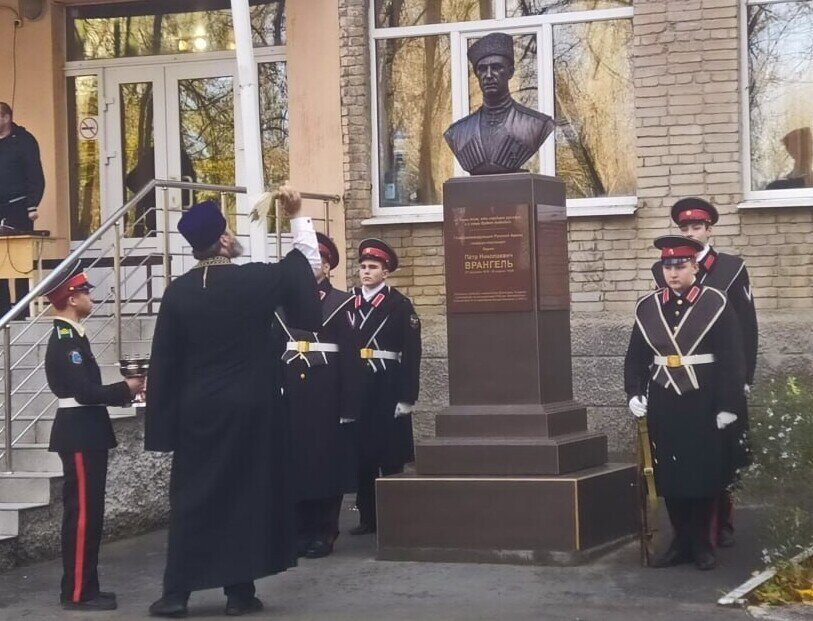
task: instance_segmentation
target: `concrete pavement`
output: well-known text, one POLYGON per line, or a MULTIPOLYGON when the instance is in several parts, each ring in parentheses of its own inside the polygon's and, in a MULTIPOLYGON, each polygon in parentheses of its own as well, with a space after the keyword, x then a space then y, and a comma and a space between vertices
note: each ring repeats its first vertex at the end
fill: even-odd
MULTIPOLYGON (((586 566, 572 568, 375 562, 373 536, 352 537, 345 534, 357 515, 344 508, 340 538, 333 556, 318 560, 303 560, 295 570, 257 582, 258 596, 266 603, 266 610, 248 618, 294 621, 533 621, 733 620, 749 618, 745 611, 718 608, 714 602, 720 595, 744 581, 758 564, 759 546, 751 534, 754 514, 749 511, 738 512, 739 538, 737 547, 720 552, 720 568, 711 572, 701 572, 690 566, 659 570, 645 569, 639 566, 637 544, 630 544, 586 566)), ((58 587, 62 566, 58 560, 28 566, 0 575, 0 620, 145 620, 149 604, 160 595, 166 533, 162 531, 102 546, 100 574, 103 588, 118 592, 119 610, 111 613, 67 613, 58 606, 58 587)), ((194 593, 190 602, 190 618, 222 619, 225 600, 220 590, 194 593)))

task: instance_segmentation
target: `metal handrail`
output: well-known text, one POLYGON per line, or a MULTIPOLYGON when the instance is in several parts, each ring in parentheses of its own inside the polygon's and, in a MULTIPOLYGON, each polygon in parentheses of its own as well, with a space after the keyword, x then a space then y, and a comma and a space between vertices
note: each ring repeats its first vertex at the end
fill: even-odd
MULTIPOLYGON (((12 387, 12 355, 11 322, 35 300, 51 289, 63 275, 65 269, 71 266, 111 229, 115 230, 115 238, 112 245, 114 252, 114 315, 116 323, 116 334, 114 338, 117 356, 121 357, 121 302, 121 221, 128 212, 155 189, 172 189, 240 194, 246 194, 246 187, 154 179, 141 188, 134 196, 111 215, 54 269, 40 281, 0 319, 0 331, 2 331, 4 380, 3 384, 4 444, 2 453, 7 471, 13 471, 13 446, 15 442, 13 430, 12 387)), ((168 205, 165 200, 162 209, 164 213, 163 248, 164 278, 167 286, 171 278, 169 215, 168 205)), ((46 412, 50 404, 28 426, 21 436, 46 412)), ((41 363, 26 377, 26 382, 41 367, 41 363)), ((27 355, 42 342, 42 337, 28 350, 27 355)), ((44 390, 45 386, 26 403, 26 407, 44 390)), ((36 319, 45 315, 43 310, 36 319)), ((104 254, 110 249, 105 247, 104 254)))
MULTIPOLYGON (((42 410, 34 403, 48 388, 47 382, 40 385, 32 379, 44 366, 44 360, 29 367, 22 364, 49 336, 48 331, 35 339, 32 345, 22 339, 33 325, 45 317, 50 305, 40 310, 29 324, 25 326, 11 338, 11 322, 30 304, 51 289, 65 269, 71 266, 112 229, 115 234, 112 243, 102 243, 93 250, 101 253, 92 263, 91 268, 113 252, 113 271, 101 278, 104 283, 111 274, 116 281, 90 316, 96 315, 107 304, 113 304, 113 311, 105 318, 100 331, 115 321, 115 329, 112 336, 105 340, 97 351, 98 356, 115 345, 117 360, 122 359, 123 332, 122 327, 124 304, 137 306, 134 317, 138 318, 153 303, 160 302, 161 296, 148 291, 144 299, 134 299, 155 279, 163 278, 167 287, 172 279, 172 259, 179 255, 171 253, 169 222, 169 214, 184 211, 169 206, 168 201, 162 201, 160 207, 152 206, 141 215, 135 223, 145 220, 150 212, 163 212, 163 230, 150 229, 133 245, 122 246, 123 229, 122 222, 126 214, 151 192, 157 189, 165 191, 169 189, 218 192, 225 201, 225 194, 245 194, 246 188, 238 186, 228 186, 181 181, 155 179, 149 182, 126 203, 118 209, 96 230, 40 281, 0 319, 4 376, 2 390, 5 398, 0 407, 3 411, 4 441, 0 446, 0 455, 7 471, 13 471, 13 446, 19 442, 56 403, 56 398, 50 399, 42 410), (122 278, 125 260, 138 251, 148 237, 154 239, 159 235, 164 238, 153 255, 163 254, 163 273, 151 275, 123 298, 124 285, 136 274, 132 272, 122 278), (19 368, 26 377, 15 385, 12 381, 12 371, 19 368), (12 349, 19 341, 26 352, 12 360, 12 349), (12 397, 18 393, 23 395, 23 407, 12 408, 12 397), (11 424, 15 421, 23 423, 24 429, 15 431, 11 424), (30 405, 37 414, 24 416, 30 405)), ((316 200, 324 203, 324 217, 312 219, 324 221, 325 233, 330 234, 330 205, 340 203, 341 196, 308 192, 300 192, 301 197, 306 200, 316 200)), ((277 260, 282 256, 281 207, 275 197, 277 260)), ((137 268, 146 264, 146 259, 131 267, 137 268)), ((237 213, 236 217, 248 217, 247 213, 237 213)), ((181 252, 181 258, 188 256, 181 252)))

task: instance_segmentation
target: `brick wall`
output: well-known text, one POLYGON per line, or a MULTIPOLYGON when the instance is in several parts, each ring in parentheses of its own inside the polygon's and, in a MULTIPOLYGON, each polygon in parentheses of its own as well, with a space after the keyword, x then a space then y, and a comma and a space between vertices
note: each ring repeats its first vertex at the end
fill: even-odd
MULTIPOLYGON (((632 436, 621 388, 622 362, 634 301, 651 287, 652 239, 673 229, 668 210, 677 199, 693 194, 709 198, 722 214, 714 233, 717 248, 744 256, 751 275, 761 323, 760 377, 780 370, 813 366, 806 336, 813 319, 813 207, 752 210, 737 210, 742 197, 739 74, 739 0, 636 0, 633 22, 634 46, 633 50, 639 210, 632 216, 570 218, 569 225, 574 343, 574 388, 577 398, 587 405, 592 427, 609 433, 612 449, 624 449, 632 436)), ((361 221, 371 216, 371 141, 367 1, 340 0, 342 88, 348 255, 352 260, 358 240, 371 235, 390 241, 402 258, 403 267, 391 282, 411 296, 424 320, 425 356, 421 405, 425 415, 416 419, 419 435, 431 434, 431 414, 447 403, 441 225, 362 226, 361 221)))

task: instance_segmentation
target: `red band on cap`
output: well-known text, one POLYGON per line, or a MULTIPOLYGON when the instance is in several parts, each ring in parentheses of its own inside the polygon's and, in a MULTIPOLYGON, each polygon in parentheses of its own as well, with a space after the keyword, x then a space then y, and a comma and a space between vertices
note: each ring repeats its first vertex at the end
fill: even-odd
POLYGON ((81 288, 87 288, 88 284, 86 273, 82 272, 73 276, 56 289, 47 294, 47 298, 52 304, 61 302, 71 296, 73 293, 81 288))
POLYGON ((712 221, 711 214, 706 210, 699 208, 694 208, 679 212, 678 217, 678 223, 697 221, 710 222, 712 221))
POLYGON ((677 247, 667 247, 662 249, 661 259, 678 258, 687 258, 694 257, 697 251, 692 246, 681 246, 677 247))
POLYGON ((372 247, 367 247, 362 252, 362 260, 366 257, 371 257, 377 260, 383 261, 385 265, 389 266, 391 259, 390 255, 385 251, 378 248, 372 247))

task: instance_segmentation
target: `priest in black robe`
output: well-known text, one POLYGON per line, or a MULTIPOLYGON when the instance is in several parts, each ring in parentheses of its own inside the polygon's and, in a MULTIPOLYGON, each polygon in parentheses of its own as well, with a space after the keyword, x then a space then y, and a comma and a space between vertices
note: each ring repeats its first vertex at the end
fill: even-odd
POLYGON ((287 189, 280 194, 294 234, 294 249, 277 264, 250 263, 241 266, 232 262, 243 250, 213 201, 194 206, 181 219, 177 228, 192 247, 198 265, 171 283, 164 294, 153 341, 147 400, 145 444, 147 450, 174 452, 170 484, 170 518, 167 557, 162 597, 149 608, 152 616, 184 616, 191 591, 223 587, 227 596, 226 614, 237 615, 262 609, 262 603, 255 596, 253 580, 286 570, 296 564, 294 510, 289 463, 289 427, 282 404, 271 327, 275 308, 284 307, 291 325, 308 330, 319 329, 320 310, 314 273, 320 262, 312 220, 297 217, 301 202, 297 193, 287 189))

